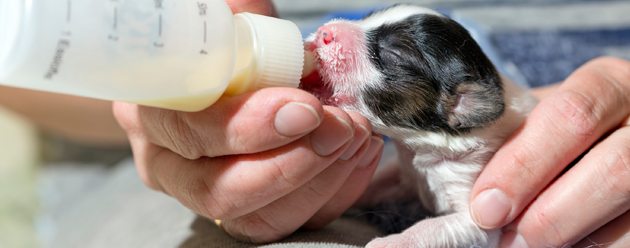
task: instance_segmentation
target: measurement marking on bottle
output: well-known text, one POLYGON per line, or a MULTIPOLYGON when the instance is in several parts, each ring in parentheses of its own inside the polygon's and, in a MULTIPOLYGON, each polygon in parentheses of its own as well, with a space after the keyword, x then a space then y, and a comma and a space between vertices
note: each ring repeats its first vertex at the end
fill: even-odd
POLYGON ((204 43, 208 42, 207 41, 207 24, 205 20, 204 22, 204 43))
POLYGON ((118 13, 117 7, 114 7, 114 18, 113 29, 115 30, 117 29, 117 25, 118 13))
POLYGON ((69 23, 71 20, 71 0, 68 0, 67 3, 67 10, 66 21, 69 23))
POLYGON ((162 34, 162 14, 160 14, 159 17, 159 35, 161 38, 162 34))
POLYGON ((201 16, 205 16, 207 12, 207 5, 206 3, 198 2, 197 4, 199 11, 199 15, 201 16))
POLYGON ((54 57, 45 75, 44 76, 45 79, 52 80, 54 75, 58 74, 63 61, 64 56, 69 48, 70 46, 70 41, 65 39, 62 39, 58 41, 58 42, 54 57))
POLYGON ((155 8, 158 9, 163 9, 163 0, 154 0, 155 4, 155 8))

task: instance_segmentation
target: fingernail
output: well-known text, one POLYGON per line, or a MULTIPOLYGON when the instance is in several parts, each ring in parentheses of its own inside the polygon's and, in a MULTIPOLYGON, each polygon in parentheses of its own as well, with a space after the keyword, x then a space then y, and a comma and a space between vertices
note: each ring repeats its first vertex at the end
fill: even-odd
POLYGON ((499 247, 504 248, 529 248, 523 237, 519 234, 513 231, 509 231, 505 233, 504 234, 499 244, 499 247))
POLYGON ((316 154, 323 156, 329 156, 340 148, 352 138, 353 134, 353 129, 349 123, 344 120, 334 116, 329 116, 324 118, 324 119, 317 129, 311 133, 311 145, 316 154))
POLYGON ((510 201, 504 193, 497 189, 489 189, 479 194, 471 204, 471 210, 473 218, 479 226, 485 229, 493 229, 503 224, 508 215, 511 211, 512 205, 510 201))
POLYGON ((370 133, 368 131, 364 126, 357 124, 358 128, 355 131, 354 137, 351 144, 350 145, 346 150, 339 158, 340 160, 344 160, 344 161, 348 160, 353 157, 356 153, 361 147, 364 144, 370 133))
POLYGON ((274 125, 278 133, 287 136, 293 136, 311 131, 319 125, 320 121, 319 115, 313 107, 307 104, 293 102, 285 104, 277 113, 274 121, 274 125))
POLYGON ((377 136, 372 136, 370 145, 363 158, 359 161, 358 166, 364 168, 369 166, 379 154, 380 148, 384 145, 384 141, 381 137, 377 136))

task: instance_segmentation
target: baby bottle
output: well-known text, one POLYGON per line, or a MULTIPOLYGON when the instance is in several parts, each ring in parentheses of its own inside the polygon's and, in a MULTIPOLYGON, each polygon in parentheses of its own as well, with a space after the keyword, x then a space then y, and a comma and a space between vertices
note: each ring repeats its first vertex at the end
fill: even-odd
POLYGON ((280 86, 297 87, 303 67, 303 47, 301 35, 295 24, 285 20, 247 13, 233 15, 224 0, 197 0, 193 1, 171 0, 0 0, 0 84, 17 87, 109 100, 122 101, 183 111, 197 111, 208 107, 224 94, 236 94, 265 87, 280 86))

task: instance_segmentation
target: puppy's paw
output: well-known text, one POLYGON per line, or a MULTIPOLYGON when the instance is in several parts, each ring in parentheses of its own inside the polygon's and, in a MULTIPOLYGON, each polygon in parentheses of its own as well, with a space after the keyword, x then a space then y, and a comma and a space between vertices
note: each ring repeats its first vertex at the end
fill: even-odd
POLYGON ((395 235, 390 235, 382 238, 378 238, 373 240, 366 245, 366 248, 411 248, 416 246, 408 239, 405 239, 404 235, 400 234, 393 234, 395 235))

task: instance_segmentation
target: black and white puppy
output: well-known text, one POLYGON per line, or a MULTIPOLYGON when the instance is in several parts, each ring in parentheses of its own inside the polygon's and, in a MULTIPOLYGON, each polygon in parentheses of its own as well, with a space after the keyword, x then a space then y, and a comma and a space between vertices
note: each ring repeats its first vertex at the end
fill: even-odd
POLYGON ((401 172, 388 180, 401 182, 381 187, 369 187, 361 200, 375 204, 407 197, 411 195, 418 196, 425 207, 440 217, 422 220, 401 233, 373 240, 366 247, 421 247, 425 248, 474 247, 496 247, 501 235, 501 230, 487 231, 479 228, 470 216, 469 207, 471 189, 479 173, 496 151, 524 120, 537 102, 530 94, 499 74, 495 68, 466 30, 456 22, 434 10, 410 5, 397 5, 371 14, 358 21, 334 20, 323 26, 306 40, 306 49, 316 57, 316 75, 303 80, 301 87, 317 96, 324 103, 360 113, 369 119, 374 131, 389 136, 395 143, 398 150, 397 170, 401 172))

